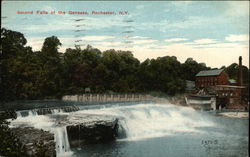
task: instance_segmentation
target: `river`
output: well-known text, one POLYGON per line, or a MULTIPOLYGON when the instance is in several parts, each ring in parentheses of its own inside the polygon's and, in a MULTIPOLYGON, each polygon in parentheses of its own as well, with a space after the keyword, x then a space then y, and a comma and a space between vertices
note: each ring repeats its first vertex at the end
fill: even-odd
POLYGON ((30 110, 26 114, 18 112, 18 118, 10 123, 12 127, 32 126, 41 129, 48 130, 54 133, 57 146, 57 156, 71 156, 78 157, 82 156, 93 157, 105 156, 110 157, 169 157, 205 157, 216 156, 220 157, 225 156, 244 157, 248 156, 248 118, 233 118, 218 116, 212 113, 203 111, 197 111, 191 108, 167 104, 143 103, 122 103, 118 104, 113 104, 89 106, 80 106, 81 110, 79 111, 68 113, 61 112, 60 110, 55 110, 52 115, 38 115, 30 110), (110 143, 104 144, 88 145, 81 148, 70 148, 65 127, 57 127, 57 119, 54 115, 63 115, 76 114, 97 114, 118 117, 120 127, 125 133, 121 131, 116 141, 110 143))

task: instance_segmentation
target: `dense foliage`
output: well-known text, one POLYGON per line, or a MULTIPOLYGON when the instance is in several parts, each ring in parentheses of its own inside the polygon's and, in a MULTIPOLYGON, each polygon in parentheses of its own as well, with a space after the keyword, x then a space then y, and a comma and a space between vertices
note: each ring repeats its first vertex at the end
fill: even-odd
MULTIPOLYGON (((230 79, 233 79, 237 81, 238 76, 239 66, 237 63, 232 63, 231 65, 225 68, 225 72, 228 74, 230 79)), ((248 85, 249 87, 249 70, 246 66, 242 65, 242 73, 243 83, 244 85, 248 85)))
POLYGON ((18 157, 23 157, 27 156, 25 147, 24 147, 18 139, 12 133, 8 125, 10 123, 5 120, 5 119, 10 117, 12 114, 11 112, 7 112, 3 113, 4 112, 0 113, 0 140, 0 157, 1 155, 5 156, 18 157))
MULTIPOLYGON (((141 63, 135 58, 131 52, 111 49, 103 52, 95 48, 88 46, 84 49, 77 47, 73 49, 68 48, 65 53, 61 53, 57 50, 61 44, 58 38, 54 36, 46 38, 43 44, 41 51, 33 52, 31 47, 25 46, 27 41, 22 33, 9 30, 3 28, 1 31, 2 47, 0 65, 1 63, 0 98, 2 100, 33 99, 56 98, 66 94, 74 94, 83 93, 86 88, 90 88, 91 92, 98 93, 110 92, 129 93, 135 93, 161 92, 170 95, 183 92, 185 88, 185 80, 194 80, 197 73, 201 70, 210 69, 203 63, 198 63, 190 57, 184 63, 180 63, 175 56, 158 57, 157 59, 148 59, 141 63)), ((228 67, 227 72, 234 78, 235 69, 228 67)))

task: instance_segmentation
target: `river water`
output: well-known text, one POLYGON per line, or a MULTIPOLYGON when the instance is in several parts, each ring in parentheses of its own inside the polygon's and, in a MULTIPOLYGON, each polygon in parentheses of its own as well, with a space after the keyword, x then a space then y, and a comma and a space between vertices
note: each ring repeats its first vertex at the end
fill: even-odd
POLYGON ((70 114, 75 114, 75 112, 69 113, 64 113, 60 111, 54 111, 52 115, 38 115, 30 110, 26 114, 22 113, 18 113, 19 117, 15 120, 11 122, 11 126, 17 127, 26 126, 31 126, 54 132, 57 145, 57 156, 70 156, 79 157, 81 156, 92 157, 148 157, 208 157, 213 156, 224 157, 244 157, 248 156, 248 118, 233 118, 218 116, 208 112, 197 111, 191 108, 178 106, 169 104, 139 103, 128 104, 109 104, 90 107, 80 106, 81 110, 76 114, 95 114, 113 116, 119 118, 120 134, 116 141, 106 144, 87 145, 81 148, 70 148, 65 127, 58 127, 56 115, 66 116, 70 114))

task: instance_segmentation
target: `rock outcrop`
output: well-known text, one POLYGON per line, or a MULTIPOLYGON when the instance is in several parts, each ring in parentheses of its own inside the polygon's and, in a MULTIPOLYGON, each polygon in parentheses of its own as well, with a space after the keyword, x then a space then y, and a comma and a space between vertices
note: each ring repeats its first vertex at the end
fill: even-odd
POLYGON ((11 131, 18 141, 19 140, 23 145, 24 149, 26 149, 28 155, 31 156, 38 156, 51 157, 55 157, 56 155, 55 146, 54 135, 51 133, 50 132, 37 129, 29 127, 25 128, 11 128, 11 131))
POLYGON ((93 144, 109 142, 115 140, 117 136, 118 130, 118 119, 113 117, 104 116, 98 115, 83 115, 77 114, 69 117, 66 128, 67 130, 70 147, 80 147, 87 144, 93 144))

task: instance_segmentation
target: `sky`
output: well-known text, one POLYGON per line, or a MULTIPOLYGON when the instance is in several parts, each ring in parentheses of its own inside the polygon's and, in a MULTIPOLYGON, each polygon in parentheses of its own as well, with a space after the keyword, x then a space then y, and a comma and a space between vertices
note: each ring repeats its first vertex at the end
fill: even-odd
POLYGON ((2 1, 2 17, 1 19, 2 27, 23 33, 28 42, 27 45, 32 47, 34 51, 41 50, 42 45, 46 37, 57 36, 62 44, 59 51, 64 53, 67 48, 73 48, 79 44, 83 50, 88 44, 103 51, 108 49, 125 50, 131 51, 135 57, 142 61, 148 58, 155 58, 165 56, 176 56, 179 61, 183 63, 188 58, 192 58, 198 62, 202 62, 213 68, 219 68, 224 65, 228 66, 233 63, 238 63, 238 56, 243 56, 243 65, 249 67, 249 1, 91 1, 5 1, 2 1), (95 12, 113 12, 113 14, 92 14, 93 10, 95 12), (69 14, 70 11, 75 12, 88 12, 88 14, 69 14), (18 12, 25 12, 29 12, 33 11, 33 14, 18 14, 18 12), (65 12, 65 14, 58 14, 59 11, 65 12), (49 14, 39 14, 44 11, 49 14))

